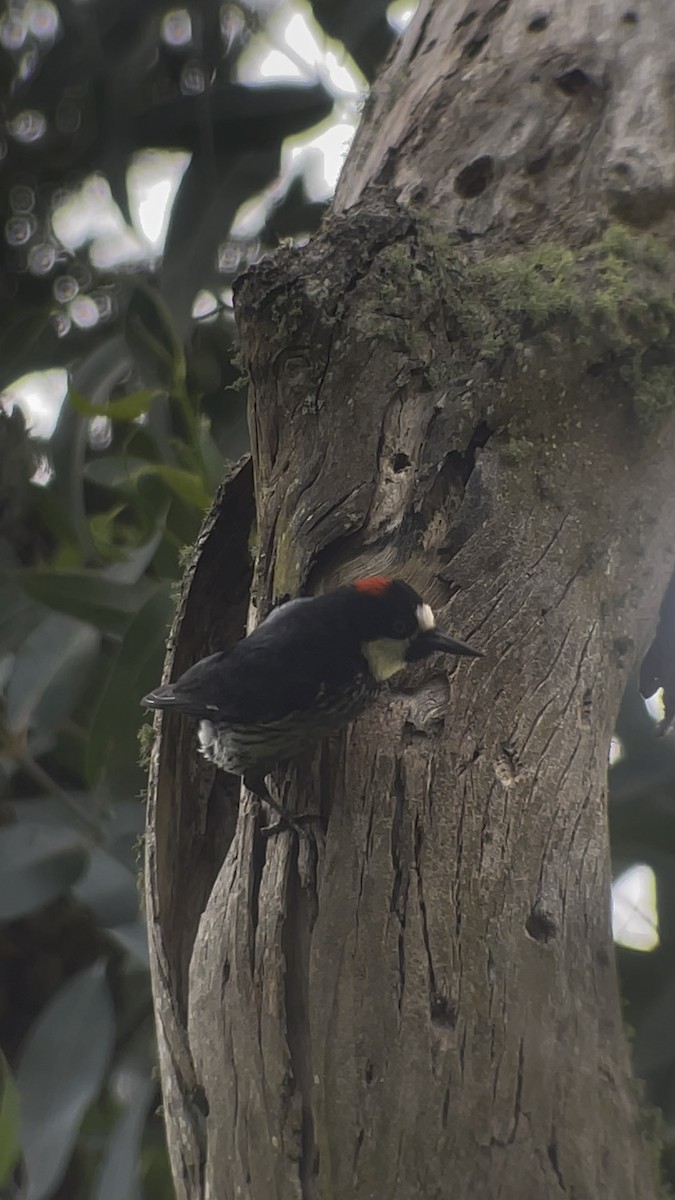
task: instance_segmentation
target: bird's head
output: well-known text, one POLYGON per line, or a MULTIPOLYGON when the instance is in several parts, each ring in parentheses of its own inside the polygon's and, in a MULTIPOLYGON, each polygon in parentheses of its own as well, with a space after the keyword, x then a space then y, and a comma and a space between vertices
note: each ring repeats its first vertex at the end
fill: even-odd
POLYGON ((352 586, 354 597, 362 652, 375 679, 382 683, 410 663, 422 660, 435 653, 448 653, 460 656, 481 657, 482 652, 443 634, 436 627, 435 618, 431 607, 403 580, 379 576, 373 576, 357 580, 352 586))

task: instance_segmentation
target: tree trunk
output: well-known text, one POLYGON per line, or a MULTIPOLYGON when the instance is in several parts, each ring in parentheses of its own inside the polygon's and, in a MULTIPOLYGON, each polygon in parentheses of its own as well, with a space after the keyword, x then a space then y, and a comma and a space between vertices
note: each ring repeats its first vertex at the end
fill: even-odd
MULTIPOLYGON (((373 710, 283 780, 289 806, 322 813, 308 841, 287 833, 266 841, 249 797, 237 808, 232 788, 194 760, 194 729, 166 720, 153 765, 148 826, 148 901, 163 1080, 173 1167, 179 1200, 546 1200, 550 1198, 652 1200, 657 1187, 643 1148, 622 1027, 611 939, 605 772, 610 738, 625 678, 649 641, 675 558, 675 386, 673 57, 675 16, 672 0, 645 0, 634 10, 614 0, 461 4, 424 2, 375 91, 339 187, 333 215, 308 247, 263 260, 239 284, 236 307, 251 386, 258 553, 253 587, 258 614, 284 596, 320 591, 366 570, 406 576, 437 610, 441 627, 485 650, 485 659, 419 666, 399 678, 373 710)), ((241 633, 249 581, 250 467, 245 465, 224 487, 185 593, 174 670, 241 633)))

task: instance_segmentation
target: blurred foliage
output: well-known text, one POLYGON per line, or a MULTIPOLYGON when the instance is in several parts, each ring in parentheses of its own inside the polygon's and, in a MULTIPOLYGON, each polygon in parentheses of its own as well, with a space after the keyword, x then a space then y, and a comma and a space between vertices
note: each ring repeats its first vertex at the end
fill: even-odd
MULTIPOLYGON (((326 81, 252 86, 238 82, 237 64, 276 6, 195 0, 175 9, 154 0, 9 0, 0 19, 0 214, 5 233, 0 245, 0 389, 36 369, 67 368, 69 393, 50 439, 28 438, 20 410, 0 411, 0 1038, 0 1193, 2 1200, 166 1200, 171 1190, 155 1076, 153 1024, 145 932, 137 898, 145 771, 139 764, 139 699, 160 677, 166 631, 186 545, 193 543, 217 481, 248 444, 244 405, 233 360, 234 330, 228 291, 235 273, 282 237, 300 238, 316 227, 324 207, 308 196, 301 176, 278 182, 283 139, 328 117, 335 99, 326 81), (128 184, 133 155, 145 151, 185 151, 190 157, 176 194, 161 260, 148 253, 116 268, 97 266, 91 235, 74 248, 58 238, 58 211, 94 181, 89 204, 113 198, 128 223, 132 215, 128 184), (241 205, 267 188, 270 195, 254 238, 236 238, 230 228, 241 205), (214 301, 206 319, 194 318, 194 299, 208 288, 214 301)), ((675 752, 669 739, 658 740, 636 688, 630 688, 618 724, 624 757, 610 771, 610 813, 616 870, 644 861, 656 872, 660 945, 649 955, 619 948, 618 958, 638 1070, 666 1116, 665 1165, 675 1181, 669 1130, 675 1126, 675 1044, 670 1017, 675 985, 675 752)), ((314 18, 370 80, 394 37, 383 0, 312 0, 314 18)))

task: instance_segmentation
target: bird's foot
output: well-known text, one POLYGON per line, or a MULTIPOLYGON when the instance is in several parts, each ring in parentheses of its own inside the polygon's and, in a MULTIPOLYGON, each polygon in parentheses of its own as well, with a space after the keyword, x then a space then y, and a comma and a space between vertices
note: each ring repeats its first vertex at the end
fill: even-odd
POLYGON ((317 820, 320 814, 308 812, 303 814, 297 814, 291 815, 280 807, 274 806, 274 810, 279 814, 279 819, 261 828, 260 833, 266 837, 274 836, 289 828, 293 830, 298 836, 307 839, 309 835, 307 829, 303 827, 303 822, 309 822, 317 820))
POLYGON ((319 819, 320 814, 310 812, 299 814, 290 814, 283 805, 272 797, 266 784, 264 777, 244 776, 244 783, 248 790, 261 802, 268 805, 278 816, 277 820, 261 828, 261 832, 265 837, 273 836, 289 828, 293 830, 299 837, 308 838, 309 834, 302 823, 319 819))

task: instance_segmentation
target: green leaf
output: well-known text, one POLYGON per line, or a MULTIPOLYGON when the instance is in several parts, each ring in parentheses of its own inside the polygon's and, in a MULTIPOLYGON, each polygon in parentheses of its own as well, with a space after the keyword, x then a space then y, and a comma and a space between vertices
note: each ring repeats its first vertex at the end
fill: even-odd
POLYGON ((30 823, 23 823, 0 827, 0 921, 9 921, 39 910, 67 892, 83 873, 88 861, 88 851, 81 837, 73 830, 30 823))
POLYGON ((5 698, 7 724, 16 732, 31 728, 43 733, 53 731, 70 714, 78 699, 89 670, 97 656, 100 643, 100 634, 90 626, 64 616, 54 614, 47 617, 29 635, 19 647, 5 698))
POLYGON ((149 477, 159 478, 168 488, 182 499, 203 511, 210 506, 211 496, 198 473, 165 464, 148 462, 133 456, 124 457, 110 455, 87 463, 84 473, 89 480, 101 486, 128 493, 134 490, 140 480, 149 477))
MULTIPOLYGON (((106 405, 116 388, 124 384, 134 363, 122 334, 109 334, 83 358, 77 357, 71 368, 71 379, 70 388, 80 395, 89 397, 94 405, 106 405)), ((73 417, 79 420, 72 406, 66 404, 63 408, 73 417)))
POLYGON ((125 522, 117 520, 127 511, 127 504, 121 504, 115 506, 106 512, 99 513, 89 519, 90 534, 98 552, 104 559, 121 560, 124 556, 125 551, 124 540, 124 534, 129 532, 130 528, 125 522))
POLYGON ((122 739, 131 740, 132 753, 137 756, 136 731, 141 718, 139 703, 143 695, 157 682, 161 669, 167 625, 173 613, 173 605, 167 586, 155 592, 132 620, 126 631, 111 671, 104 685, 91 723, 86 754, 86 769, 88 778, 94 780, 98 778, 113 749, 122 739))
POLYGON ((131 421, 148 412, 154 401, 161 393, 156 389, 139 391, 103 404, 92 403, 72 388, 69 392, 69 400, 79 414, 86 417, 104 416, 114 421, 131 421))
POLYGON ((17 1085, 21 1101, 22 1119, 21 1145, 26 1165, 28 1183, 27 1200, 42 1200, 51 1195, 64 1175, 86 1110, 98 1094, 104 1081, 115 1039, 115 1015, 103 961, 73 976, 57 993, 43 1011, 29 1033, 17 1074, 17 1085))
MULTIPOLYGON (((65 490, 60 486, 62 481, 55 482, 46 487, 31 483, 31 505, 35 518, 44 528, 45 532, 51 535, 50 543, 54 548, 54 559, 59 560, 67 556, 78 566, 82 561, 82 551, 78 544, 72 514, 69 510, 65 495, 59 494, 65 490)), ((81 490, 81 472, 77 481, 81 490)))
POLYGON ((211 497, 200 476, 196 473, 162 464, 153 464, 147 466, 142 473, 149 474, 154 474, 164 481, 171 490, 183 500, 204 511, 210 507, 211 497))
POLYGON ((134 478, 143 471, 149 464, 144 459, 131 455, 104 455, 99 458, 93 459, 87 462, 84 468, 84 475, 91 482, 103 487, 115 490, 129 491, 133 485, 134 478))
POLYGON ((211 491, 215 491, 225 473, 225 462, 211 432, 210 423, 205 417, 199 423, 199 454, 201 454, 204 467, 204 472, 207 483, 211 491))
MULTIPOLYGON (((231 389, 226 395, 226 402, 218 411, 212 426, 212 435, 218 446, 222 447, 226 459, 231 462, 235 461, 250 450, 250 436, 248 424, 246 396, 242 393, 233 393, 231 389)), ((225 473, 221 467, 220 478, 225 473)))
POLYGON ((19 1140, 20 1122, 20 1107, 18 1090, 5 1058, 0 1050, 0 1188, 8 1184, 21 1153, 19 1140))
POLYGON ((135 286, 127 307, 125 333, 126 342, 144 373, 145 377, 154 377, 171 388, 184 384, 186 369, 183 345, 173 323, 170 312, 155 286, 146 283, 137 276, 135 286))
POLYGON ((55 516, 58 524, 70 531, 68 540, 75 540, 84 560, 89 560, 96 554, 92 544, 87 523, 83 482, 83 470, 86 459, 88 443, 88 425, 67 402, 62 406, 56 428, 50 442, 50 455, 54 469, 54 477, 47 491, 55 497, 55 516))
MULTIPOLYGON (((136 872, 130 870, 111 853, 99 848, 93 848, 87 870, 79 880, 74 889, 76 897, 89 908, 101 926, 123 925, 133 923, 139 916, 139 898, 136 872)), ((0 895, 2 886, 0 881, 0 895)))
POLYGON ((13 583, 2 583, 0 587, 0 655, 14 651, 46 615, 43 609, 26 595, 13 583))
POLYGON ((60 571, 28 568, 17 573, 16 580, 29 596, 50 608, 88 623, 108 634, 123 634, 130 618, 157 588, 149 581, 143 580, 135 584, 116 583, 95 571, 60 571))
POLYGON ((149 956, 147 936, 147 928, 145 920, 137 917, 136 921, 108 927, 107 932, 125 951, 137 964, 141 964, 144 968, 149 969, 149 956))
MULTIPOLYGON (((124 560, 105 568, 101 576, 113 582, 127 585, 138 583, 154 558, 163 537, 163 528, 157 528, 146 542, 129 550, 124 560)), ((155 515, 162 526, 163 525, 165 513, 164 511, 155 515)))
POLYGON ((147 1079, 138 1081, 131 1099, 111 1136, 101 1167, 94 1194, 94 1200, 129 1200, 138 1182, 140 1162, 141 1138, 155 1089, 153 1083, 147 1079))

